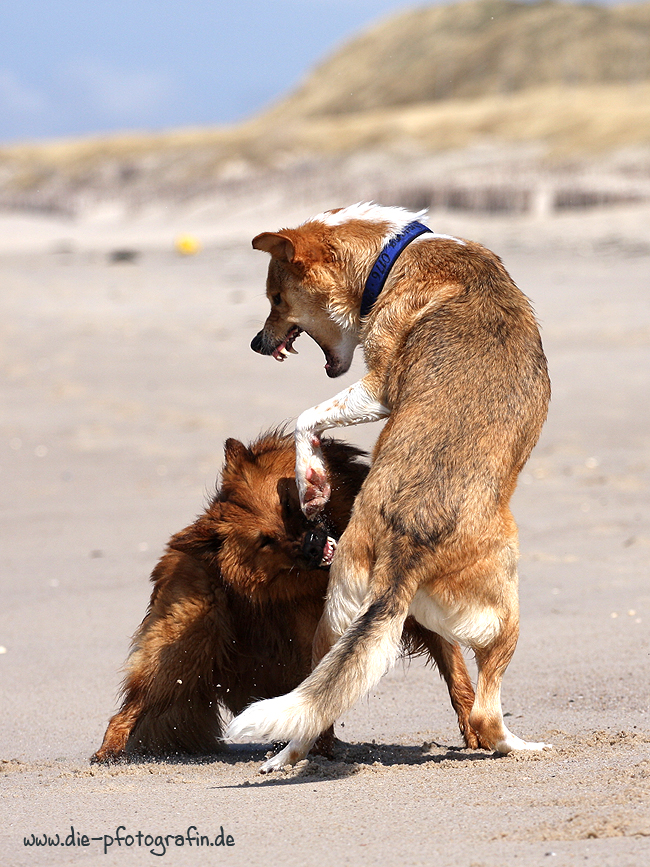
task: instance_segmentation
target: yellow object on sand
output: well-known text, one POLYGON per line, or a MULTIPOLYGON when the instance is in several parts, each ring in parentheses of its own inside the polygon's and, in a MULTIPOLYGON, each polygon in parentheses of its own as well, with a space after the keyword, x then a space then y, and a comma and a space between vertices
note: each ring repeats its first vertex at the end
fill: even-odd
POLYGON ((178 253, 182 255, 193 255, 199 252, 201 248, 200 242, 192 235, 183 234, 177 237, 175 241, 175 248, 178 253))

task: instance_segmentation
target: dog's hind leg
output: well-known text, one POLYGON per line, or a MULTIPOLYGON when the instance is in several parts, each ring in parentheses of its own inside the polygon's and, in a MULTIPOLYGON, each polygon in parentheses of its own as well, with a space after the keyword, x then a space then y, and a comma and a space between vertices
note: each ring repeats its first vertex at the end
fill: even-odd
POLYGON ((470 725, 469 718, 475 699, 475 694, 461 649, 457 643, 449 642, 436 633, 420 627, 416 629, 407 627, 405 638, 407 648, 411 645, 424 648, 434 661, 447 686, 452 706, 457 715, 459 727, 467 748, 490 747, 470 725))
POLYGON ((441 581, 422 588, 417 594, 411 607, 411 614, 425 627, 444 636, 448 641, 461 643, 474 651, 478 669, 475 699, 469 717, 470 728, 475 732, 480 745, 505 754, 515 750, 541 750, 549 746, 542 743, 527 742, 513 735, 504 724, 500 698, 502 679, 517 645, 519 616, 516 562, 517 558, 516 535, 511 533, 483 557, 441 581))
MULTIPOLYGON (((507 546, 502 550, 500 580, 494 584, 499 588, 499 596, 494 598, 489 617, 486 610, 482 623, 488 626, 481 639, 477 630, 474 642, 468 642, 474 651, 478 670, 475 701, 470 716, 471 727, 477 732, 482 744, 503 754, 516 750, 537 750, 550 749, 551 745, 538 742, 527 742, 510 732, 504 723, 500 696, 502 679, 516 647, 519 629, 519 619, 516 566, 511 554, 511 549, 507 546)), ((480 615, 475 622, 481 623, 480 615)))
POLYGON ((214 753, 221 749, 221 722, 215 685, 215 668, 221 661, 220 647, 227 644, 227 625, 220 622, 216 615, 219 610, 208 576, 200 565, 184 553, 170 551, 163 556, 153 573, 155 584, 149 611, 135 635, 124 682, 122 707, 110 721, 102 745, 92 758, 93 763, 116 761, 128 753, 157 755, 173 752, 196 754, 214 753))
POLYGON ((129 704, 125 703, 120 711, 111 718, 100 747, 91 758, 91 763, 108 763, 120 760, 123 756, 132 730, 142 710, 142 704, 134 701, 129 704))
POLYGON ((550 744, 539 742, 527 742, 510 732, 504 724, 500 696, 502 677, 513 653, 516 640, 516 631, 514 635, 501 636, 486 648, 477 649, 475 653, 478 667, 478 674, 475 703, 470 716, 470 722, 484 745, 501 753, 506 754, 516 750, 543 750, 552 748, 550 744))
POLYGON ((207 618, 197 618, 198 622, 183 623, 177 630, 171 616, 167 618, 153 617, 150 612, 136 635, 123 688, 124 697, 121 709, 111 718, 101 746, 92 758, 92 762, 112 762, 130 754, 160 755, 175 752, 194 754, 214 753, 220 750, 221 723, 213 681, 213 661, 212 642, 206 633, 214 624, 207 618))

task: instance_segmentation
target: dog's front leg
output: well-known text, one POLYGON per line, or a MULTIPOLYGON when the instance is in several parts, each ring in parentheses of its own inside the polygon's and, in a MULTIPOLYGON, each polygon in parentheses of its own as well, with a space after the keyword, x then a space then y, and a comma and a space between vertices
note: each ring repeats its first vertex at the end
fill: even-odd
POLYGON ((320 436, 324 430, 338 426, 345 426, 376 421, 389 416, 390 410, 381 402, 368 376, 344 390, 328 401, 311 408, 302 413, 297 420, 295 435, 296 443, 296 477, 302 509, 306 516, 311 518, 321 511, 328 501, 331 492, 327 477, 327 473, 320 444, 320 436))
POLYGON ((303 759, 306 758, 316 740, 300 740, 296 739, 291 741, 281 750, 276 754, 269 757, 260 768, 260 774, 266 774, 278 770, 282 770, 287 766, 292 766, 303 759))

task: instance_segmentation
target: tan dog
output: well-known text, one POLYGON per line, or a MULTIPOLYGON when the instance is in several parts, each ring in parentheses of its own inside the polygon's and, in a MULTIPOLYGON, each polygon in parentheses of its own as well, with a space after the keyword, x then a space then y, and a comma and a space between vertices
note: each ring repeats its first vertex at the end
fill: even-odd
MULTIPOLYGON (((323 609, 334 541, 346 528, 355 498, 369 469, 357 449, 332 439, 323 441, 324 456, 332 483, 332 497, 316 525, 308 523, 301 510, 294 478, 295 452, 293 437, 275 433, 265 435, 248 447, 233 439, 227 440, 221 488, 200 517, 170 540, 167 550, 152 573, 153 589, 148 611, 135 636, 123 688, 123 705, 110 721, 102 744, 91 760, 105 763, 131 756, 214 753, 222 749, 222 711, 239 712, 254 698, 276 696, 293 688, 311 671, 313 637, 323 609)), ((423 654, 435 661, 446 680, 466 746, 475 747, 480 743, 468 724, 474 694, 460 649, 408 618, 401 646, 406 654, 423 654)), ((333 735, 330 729, 317 745, 319 752, 331 750, 333 735)))
POLYGON ((398 208, 358 205, 321 214, 296 229, 258 235, 252 245, 271 254, 267 290, 272 310, 252 348, 283 360, 301 330, 306 332, 323 348, 328 376, 336 377, 348 370, 356 344, 362 344, 368 375, 330 400, 303 413, 296 424, 297 477, 304 512, 314 516, 331 495, 318 437, 327 428, 389 417, 375 448, 373 462, 333 561, 325 611, 315 638, 314 658, 320 661, 310 676, 290 694, 254 704, 232 722, 226 736, 292 742, 261 769, 270 771, 303 758, 314 739, 378 681, 397 656, 404 620, 410 613, 421 625, 474 650, 478 671, 476 696, 469 722, 483 743, 500 752, 544 748, 546 744, 525 742, 506 729, 500 703, 501 680, 514 651, 518 635, 517 529, 508 505, 520 471, 537 440, 546 415, 550 391, 546 362, 533 312, 496 255, 475 243, 432 233, 412 215, 398 208))

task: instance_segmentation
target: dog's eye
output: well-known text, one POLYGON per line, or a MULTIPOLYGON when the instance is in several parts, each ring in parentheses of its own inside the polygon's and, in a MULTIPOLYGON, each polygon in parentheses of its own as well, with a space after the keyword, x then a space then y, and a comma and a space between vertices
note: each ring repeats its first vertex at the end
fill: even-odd
POLYGON ((273 545, 275 541, 273 537, 267 535, 261 534, 258 540, 259 548, 265 548, 273 545))
POLYGON ((280 295, 279 293, 272 296, 272 301, 273 305, 277 306, 280 305, 281 301, 281 293, 280 295))

